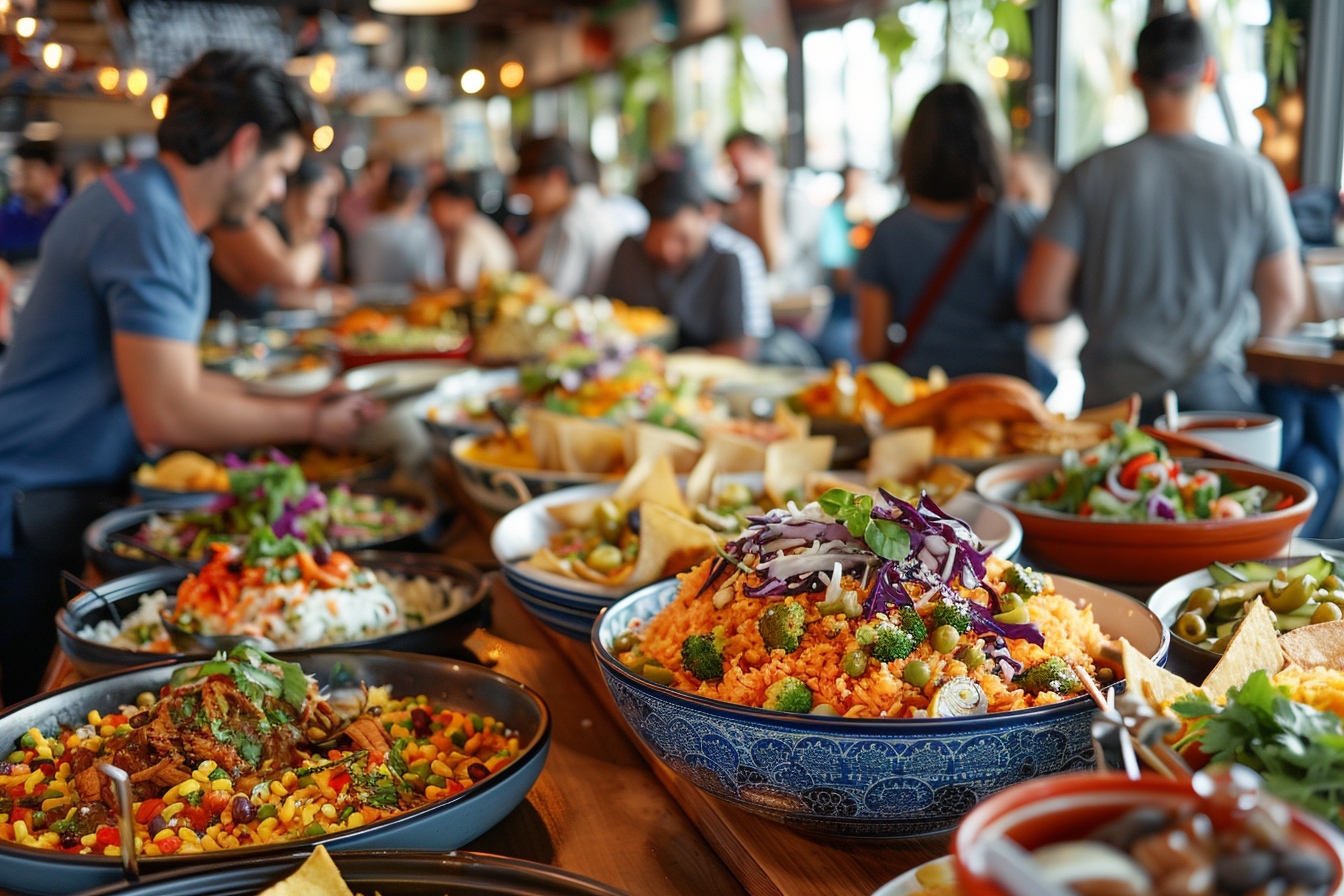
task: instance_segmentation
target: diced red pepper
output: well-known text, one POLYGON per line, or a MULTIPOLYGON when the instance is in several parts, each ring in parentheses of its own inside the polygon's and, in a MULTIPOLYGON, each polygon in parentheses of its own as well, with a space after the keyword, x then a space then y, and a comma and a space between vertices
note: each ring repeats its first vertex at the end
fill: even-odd
POLYGON ((342 770, 331 777, 329 784, 334 791, 339 792, 351 783, 351 777, 346 771, 342 770))
POLYGON ((55 766, 50 763, 43 763, 38 766, 36 770, 41 771, 45 777, 52 777, 55 772, 55 766))
POLYGON ((1086 502, 1080 507, 1079 516, 1088 517, 1094 514, 1094 509, 1091 504, 1086 502))
POLYGON ((10 815, 10 822, 24 821, 26 825, 31 818, 32 812, 30 808, 18 806, 14 808, 10 815))
POLYGON ((115 714, 115 713, 102 718, 103 723, 115 727, 122 725, 127 724, 128 720, 126 716, 122 714, 115 714))
POLYGON ((154 842, 162 854, 167 855, 174 854, 180 847, 183 841, 175 835, 170 835, 154 842))
POLYGON ((34 785, 33 796, 41 796, 48 790, 48 786, 45 782, 34 785))
POLYGON ((153 798, 143 801, 136 812, 136 821, 141 824, 147 825, 156 817, 161 813, 166 804, 164 800, 156 798, 153 798))
POLYGON ((1286 509, 1294 505, 1295 503, 1295 497, 1288 495, 1278 502, 1272 509, 1276 511, 1286 509))
POLYGON ((26 795, 25 787, 21 784, 11 785, 8 789, 8 796, 14 799, 18 799, 26 795))
POLYGON ((1124 464, 1118 477, 1120 484, 1126 489, 1135 489, 1138 483, 1140 470, 1147 465, 1157 462, 1157 455, 1153 452, 1146 452, 1136 456, 1124 464))
POLYGON ((96 833, 96 844, 101 847, 116 846, 120 846, 120 831, 115 827, 105 826, 98 829, 96 833))

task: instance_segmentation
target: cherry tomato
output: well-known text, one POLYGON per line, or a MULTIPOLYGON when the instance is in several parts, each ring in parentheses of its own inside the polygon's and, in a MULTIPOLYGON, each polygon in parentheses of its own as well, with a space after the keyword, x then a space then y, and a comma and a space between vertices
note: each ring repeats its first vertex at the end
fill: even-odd
POLYGON ((120 846, 120 831, 115 827, 104 826, 98 829, 96 833, 96 844, 101 847, 116 846, 120 846))
POLYGON ((203 833, 210 824, 210 813, 202 807, 185 806, 176 816, 198 833, 203 833))
POLYGON ((174 854, 180 847, 183 841, 175 835, 169 835, 161 840, 155 841, 157 846, 162 854, 167 855, 174 854))
POLYGON ((156 798, 153 798, 143 801, 136 812, 136 820, 138 823, 148 825, 150 821, 161 813, 166 804, 164 800, 156 798))
POLYGON ((228 804, 232 796, 231 791, 217 791, 211 790, 202 797, 201 808, 211 815, 218 815, 228 804))

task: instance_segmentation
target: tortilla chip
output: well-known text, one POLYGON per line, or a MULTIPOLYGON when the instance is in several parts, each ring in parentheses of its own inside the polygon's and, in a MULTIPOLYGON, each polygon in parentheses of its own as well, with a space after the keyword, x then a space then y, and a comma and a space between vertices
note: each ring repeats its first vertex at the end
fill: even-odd
POLYGON ((702 441, 686 433, 645 423, 631 422, 624 427, 626 465, 633 467, 638 460, 647 457, 666 456, 670 458, 674 472, 681 474, 690 473, 705 448, 702 441))
POLYGON ((836 441, 833 436, 817 436, 808 438, 788 439, 772 443, 766 447, 763 480, 766 493, 775 504, 784 505, 788 493, 792 491, 804 492, 806 474, 828 470, 832 462, 836 441))
POLYGON ((1279 644, 1289 664, 1306 669, 1321 667, 1337 671, 1344 671, 1344 619, 1304 626, 1280 635, 1279 644))
POLYGON ((871 441, 866 481, 871 485, 883 480, 909 483, 918 481, 928 468, 934 456, 936 430, 932 427, 911 427, 890 432, 871 441))
POLYGON ((1127 639, 1121 639, 1126 689, 1141 696, 1153 707, 1160 710, 1178 698, 1196 690, 1196 686, 1179 676, 1163 668, 1130 644, 1127 639))
POLYGON ((354 896, 324 846, 318 845, 308 859, 289 876, 263 891, 259 896, 354 896))
POLYGON ((626 566, 613 573, 603 573, 589 566, 577 558, 572 560, 575 577, 606 587, 617 587, 629 580, 633 572, 634 568, 630 566, 626 566))
POLYGON ((645 456, 636 462, 620 485, 612 495, 612 499, 622 508, 627 510, 647 501, 657 504, 685 517, 690 517, 690 510, 683 498, 671 458, 666 455, 645 456))
POLYGON ((567 528, 581 529, 591 525, 596 508, 605 499, 590 499, 562 504, 552 505, 546 508, 548 515, 567 528))
POLYGON ((527 435, 535 457, 538 469, 549 470, 559 469, 559 453, 557 429, 557 414, 534 409, 526 412, 527 435))
POLYGON ((572 561, 560 558, 551 551, 549 547, 544 546, 524 563, 540 571, 561 575, 576 579, 577 575, 573 568, 572 561))
POLYGON ((813 472, 805 475, 803 489, 806 501, 815 501, 822 494, 831 489, 841 489, 856 494, 863 494, 875 497, 877 493, 876 487, 869 487, 859 480, 841 473, 827 472, 813 472))
POLYGON ((625 449, 624 437, 620 428, 609 424, 543 410, 534 410, 529 415, 529 431, 540 468, 575 473, 609 473, 619 469, 624 461, 625 449))
POLYGON ((634 570, 624 584, 631 589, 642 587, 673 574, 681 572, 714 555, 718 549, 719 541, 712 531, 647 500, 640 504, 640 536, 639 551, 634 570))
POLYGON ((688 504, 693 507, 710 500, 714 477, 721 473, 764 471, 765 463, 765 445, 757 440, 728 432, 719 432, 711 435, 707 441, 705 450, 688 477, 685 496, 688 504))
POLYGON ((1264 670, 1271 676, 1279 672, 1284 664, 1284 654, 1279 644, 1278 633, 1271 619, 1270 612, 1260 598, 1256 598, 1229 642, 1226 650, 1203 684, 1203 690, 1214 700, 1224 696, 1231 687, 1242 687, 1255 671, 1264 670))
POLYGON ((935 465, 924 478, 924 483, 931 496, 935 496, 939 503, 945 503, 961 492, 971 487, 974 482, 974 477, 961 468, 951 464, 944 463, 935 465))
POLYGON ((811 418, 794 412, 782 401, 775 404, 774 422, 786 438, 803 439, 810 437, 811 418))

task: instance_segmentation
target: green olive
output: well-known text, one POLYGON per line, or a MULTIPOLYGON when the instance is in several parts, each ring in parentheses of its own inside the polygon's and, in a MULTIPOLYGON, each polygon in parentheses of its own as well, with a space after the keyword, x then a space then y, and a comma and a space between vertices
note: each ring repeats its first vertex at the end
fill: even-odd
POLYGON ((1320 586, 1326 590, 1331 592, 1340 590, 1344 590, 1344 582, 1337 574, 1332 574, 1327 576, 1321 581, 1320 586))
POLYGON ((922 688, 930 681, 931 671, 927 663, 920 660, 912 660, 906 663, 903 672, 903 678, 905 682, 913 686, 922 688))
POLYGON ((1278 613, 1289 613, 1301 607, 1317 591, 1317 583, 1314 577, 1307 575, 1294 580, 1277 592, 1272 588, 1265 593, 1264 600, 1269 609, 1278 613))
POLYGON ((594 510, 593 523, 605 540, 615 543, 618 539, 625 526, 625 516, 614 501, 608 499, 600 502, 594 510))
POLYGON ((1197 613, 1187 611, 1178 618, 1175 624, 1174 629, 1179 636, 1187 641, 1198 643, 1206 639, 1208 629, 1205 619, 1197 613))
POLYGON ((1213 642, 1211 646, 1208 648, 1212 653, 1220 654, 1224 653, 1231 639, 1231 635, 1227 637, 1220 638, 1213 642))
POLYGON ((994 619, 998 622, 1005 624, 1026 624, 1031 621, 1030 614, 1024 603, 1016 609, 1006 612, 995 614, 994 619))
POLYGON ((841 663, 843 671, 851 677, 857 678, 862 676, 865 673, 868 660, 867 654, 861 650, 853 650, 844 654, 841 663))
POLYGON ((1323 602, 1316 608, 1311 617, 1311 623, 1316 624, 1339 620, 1344 617, 1344 613, 1336 603, 1323 602))
POLYGON ((999 598, 1000 612, 1005 613, 1014 611, 1024 606, 1024 600, 1017 592, 1007 592, 999 598))
POLYGON ((135 704, 141 708, 148 708, 154 705, 157 701, 156 696, 149 692, 142 692, 135 698, 135 704))
POLYGON ((956 628, 950 625, 942 625, 933 630, 929 638, 931 646, 940 653, 949 654, 956 650, 959 641, 960 635, 956 628))
POLYGON ((607 573, 613 572, 623 564, 624 560, 623 553, 613 545, 603 543, 597 546, 588 554, 587 565, 598 572, 607 573))
POLYGON ((1194 613, 1206 619, 1218 606, 1219 600, 1219 593, 1213 588, 1205 587, 1197 589, 1190 594, 1185 607, 1185 613, 1194 613))
POLYGON ((755 498, 747 484, 736 482, 730 482, 723 487, 718 496, 718 502, 720 509, 734 509, 751 504, 755 498))
POLYGON ((963 663, 969 671, 973 671, 983 665, 986 659, 983 651, 977 643, 960 648, 955 654, 955 658, 963 663))

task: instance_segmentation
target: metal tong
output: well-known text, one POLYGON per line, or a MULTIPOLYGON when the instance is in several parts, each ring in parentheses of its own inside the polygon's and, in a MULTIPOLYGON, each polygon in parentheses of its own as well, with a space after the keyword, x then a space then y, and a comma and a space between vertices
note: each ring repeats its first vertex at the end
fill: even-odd
POLYGON ((1104 694, 1086 670, 1075 665, 1074 670, 1099 709, 1094 713, 1091 730, 1099 772, 1107 772, 1106 746, 1119 753, 1125 774, 1132 780, 1137 780, 1141 772, 1139 758, 1154 771, 1168 779, 1190 781, 1197 775, 1164 738, 1180 730, 1179 722, 1158 714, 1139 694, 1128 691, 1117 698, 1113 690, 1104 694))
POLYGON ((97 766, 99 772, 111 779, 116 798, 118 813, 119 849, 123 872, 128 882, 135 883, 140 879, 132 813, 132 798, 130 786, 130 778, 127 772, 108 763, 102 763, 97 766))

